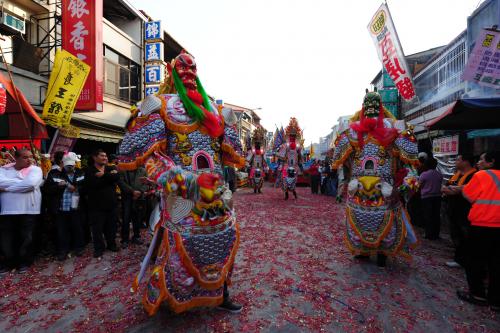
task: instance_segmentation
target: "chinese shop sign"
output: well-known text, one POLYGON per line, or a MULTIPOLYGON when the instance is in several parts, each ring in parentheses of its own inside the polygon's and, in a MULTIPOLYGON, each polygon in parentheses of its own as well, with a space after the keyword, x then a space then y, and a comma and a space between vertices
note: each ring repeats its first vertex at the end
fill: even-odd
POLYGON ((463 79, 469 81, 475 82, 481 85, 496 88, 500 88, 500 32, 486 29, 483 29, 476 40, 474 48, 469 58, 463 74, 463 79))
POLYGON ((43 110, 42 117, 47 124, 57 128, 69 125, 73 111, 83 88, 90 71, 90 66, 89 66, 65 50, 57 50, 54 67, 49 80, 49 84, 43 110))
POLYGON ((437 138, 432 140, 433 146, 433 155, 437 156, 454 155, 458 155, 459 143, 459 138, 458 134, 453 136, 449 136, 437 138))
POLYGON ((103 14, 103 0, 62 0, 62 48, 66 50, 90 66, 91 70, 89 77, 83 89, 76 106, 76 110, 99 111, 103 111, 103 30, 102 26, 103 14))
POLYGON ((163 48, 163 43, 161 42, 155 42, 151 43, 147 43, 145 46, 145 60, 146 62, 155 61, 163 61, 163 53, 164 55, 163 48))
POLYGON ((409 101, 416 97, 414 86, 411 78, 410 71, 407 64, 388 8, 386 4, 382 4, 372 19, 368 27, 370 33, 376 46, 377 52, 385 70, 394 83, 400 94, 405 100, 409 101))
POLYGON ((159 65, 146 65, 145 68, 145 83, 148 85, 162 82, 164 78, 163 74, 164 74, 163 66, 159 65))
POLYGON ((160 87, 159 85, 148 85, 146 88, 145 92, 146 96, 153 95, 155 95, 159 93, 160 87))
POLYGON ((160 83, 164 80, 165 66, 163 61, 164 57, 163 34, 161 27, 161 21, 152 21, 150 22, 146 22, 144 28, 145 54, 144 58, 145 62, 144 72, 145 92, 146 96, 158 94, 160 89, 160 83))
POLYGON ((162 39, 161 22, 162 21, 151 21, 145 23, 145 34, 144 39, 148 42, 160 40, 162 39))

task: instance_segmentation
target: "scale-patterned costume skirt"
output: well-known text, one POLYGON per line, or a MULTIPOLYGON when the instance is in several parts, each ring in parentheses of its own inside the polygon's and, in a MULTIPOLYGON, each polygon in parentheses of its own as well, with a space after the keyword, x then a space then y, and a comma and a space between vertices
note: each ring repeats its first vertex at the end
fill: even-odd
POLYGON ((165 229, 156 261, 143 298, 143 302, 147 312, 152 315, 156 312, 162 302, 166 301, 174 312, 179 313, 195 307, 204 306, 211 307, 219 305, 223 300, 224 284, 230 285, 232 270, 239 243, 239 228, 233 218, 226 223, 213 227, 194 228, 188 233, 184 233, 165 229))

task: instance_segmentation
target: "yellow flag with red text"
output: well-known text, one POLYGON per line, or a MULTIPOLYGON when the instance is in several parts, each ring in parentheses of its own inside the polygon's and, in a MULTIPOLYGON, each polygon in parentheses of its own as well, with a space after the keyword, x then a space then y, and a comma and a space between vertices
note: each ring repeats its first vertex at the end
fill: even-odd
POLYGON ((57 50, 54 65, 50 78, 42 115, 42 117, 48 125, 58 128, 69 125, 74 109, 90 71, 90 66, 86 64, 70 53, 64 50, 57 50))

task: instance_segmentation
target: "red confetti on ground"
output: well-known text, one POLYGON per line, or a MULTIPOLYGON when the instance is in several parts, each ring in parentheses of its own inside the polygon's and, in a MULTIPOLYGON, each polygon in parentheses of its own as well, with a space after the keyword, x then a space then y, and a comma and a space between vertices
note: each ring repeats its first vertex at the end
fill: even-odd
POLYGON ((309 188, 298 188, 299 199, 284 201, 281 191, 266 186, 261 195, 242 188, 236 193, 235 204, 241 226, 241 247, 238 253, 231 291, 232 299, 245 305, 242 313, 235 315, 211 309, 199 309, 178 315, 172 314, 165 306, 151 319, 145 314, 140 303, 140 295, 130 293, 130 286, 146 250, 145 246, 132 246, 116 254, 108 252, 100 262, 92 258, 90 247, 84 257, 69 259, 62 266, 51 259, 40 259, 27 274, 12 273, 0 279, 0 332, 249 332, 304 332, 383 332, 387 331, 438 332, 497 332, 500 317, 487 309, 463 303, 456 298, 455 289, 466 287, 463 270, 447 268, 444 264, 452 255, 453 250, 447 241, 436 242, 424 241, 417 250, 411 263, 398 259, 389 260, 387 269, 379 269, 373 262, 356 262, 344 247, 344 214, 342 205, 335 204, 334 198, 310 194, 309 188))

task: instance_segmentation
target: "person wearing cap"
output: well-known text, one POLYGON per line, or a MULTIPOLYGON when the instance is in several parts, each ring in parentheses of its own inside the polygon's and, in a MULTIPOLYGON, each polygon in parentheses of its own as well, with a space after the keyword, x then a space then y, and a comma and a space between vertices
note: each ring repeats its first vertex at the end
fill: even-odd
POLYGON ((61 171, 57 172, 54 170, 50 173, 45 185, 46 191, 54 196, 54 198, 57 203, 57 213, 56 222, 58 253, 57 258, 61 261, 66 259, 71 249, 76 256, 81 256, 83 252, 83 232, 81 222, 79 206, 79 200, 80 196, 79 192, 85 178, 83 173, 79 170, 75 169, 75 165, 79 160, 78 156, 72 152, 68 152, 62 159, 63 167, 61 171))

